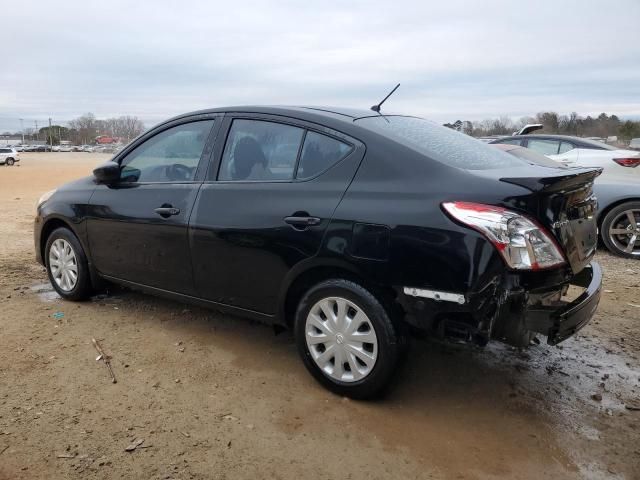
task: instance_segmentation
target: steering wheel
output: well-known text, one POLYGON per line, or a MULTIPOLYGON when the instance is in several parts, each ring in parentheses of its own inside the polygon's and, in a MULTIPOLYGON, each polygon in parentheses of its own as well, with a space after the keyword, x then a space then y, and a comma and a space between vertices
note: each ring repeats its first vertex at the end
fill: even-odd
POLYGON ((193 169, 182 164, 175 164, 167 166, 166 171, 166 175, 168 180, 175 181, 187 181, 192 180, 193 174, 192 176, 193 169))

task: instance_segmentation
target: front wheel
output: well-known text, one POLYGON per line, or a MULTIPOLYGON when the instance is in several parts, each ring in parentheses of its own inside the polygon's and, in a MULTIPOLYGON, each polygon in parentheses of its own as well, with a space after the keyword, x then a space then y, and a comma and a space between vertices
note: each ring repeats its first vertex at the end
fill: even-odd
POLYGON ((613 253, 622 257, 640 259, 640 202, 635 201, 624 203, 612 209, 605 217, 602 223, 601 233, 603 242, 608 249, 613 253))
POLYGON ((73 233, 68 228, 58 228, 51 233, 47 240, 45 248, 45 259, 48 276, 53 287, 62 298, 75 301, 86 299, 91 293, 92 289, 87 260, 83 248, 73 233))
POLYGON ((6 164, 9 166, 13 166, 14 164, 14 159, 12 158, 7 158, 6 160, 6 164))
POLYGON ((369 398, 378 395, 388 386, 395 371, 405 343, 404 338, 384 307, 368 290, 353 282, 342 279, 323 281, 310 289, 300 301, 295 317, 295 334, 298 350, 306 367, 315 378, 328 389, 341 395, 359 399, 369 398))

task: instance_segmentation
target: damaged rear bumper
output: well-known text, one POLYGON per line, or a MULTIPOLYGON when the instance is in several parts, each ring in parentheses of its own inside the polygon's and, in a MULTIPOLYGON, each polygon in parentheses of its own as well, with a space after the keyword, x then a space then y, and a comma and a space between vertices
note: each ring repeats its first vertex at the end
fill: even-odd
POLYGON ((593 318, 600 300, 602 280, 602 272, 598 263, 592 262, 576 275, 569 273, 530 274, 528 279, 520 274, 508 274, 474 293, 469 294, 405 287, 399 292, 398 299, 405 312, 405 321, 419 329, 433 332, 440 336, 481 344, 493 339, 519 347, 528 346, 534 333, 546 335, 548 344, 555 345, 573 335, 582 328, 593 318), (563 301, 563 295, 571 285, 584 289, 573 301, 563 301))
POLYGON ((570 302, 558 302, 552 305, 533 305, 526 308, 525 325, 530 330, 547 335, 547 343, 554 346, 573 335, 587 324, 594 316, 600 300, 602 283, 602 270, 597 262, 593 262, 570 280, 570 284, 586 289, 576 299, 570 302))

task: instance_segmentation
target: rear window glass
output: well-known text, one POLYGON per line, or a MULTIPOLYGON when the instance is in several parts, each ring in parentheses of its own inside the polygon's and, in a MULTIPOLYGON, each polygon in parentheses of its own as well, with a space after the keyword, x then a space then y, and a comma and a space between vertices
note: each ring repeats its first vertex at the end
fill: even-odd
POLYGON ((530 149, 522 147, 508 149, 507 153, 522 159, 532 164, 537 165, 548 167, 557 168, 567 168, 564 164, 555 161, 545 156, 530 149))
POLYGON ((526 162, 499 150, 464 134, 420 118, 397 116, 386 116, 382 116, 361 118, 356 121, 361 126, 377 132, 423 154, 432 159, 457 168, 469 170, 484 170, 523 166, 526 162))
POLYGON ((315 176, 324 171, 348 155, 351 151, 351 146, 335 139, 312 131, 308 131, 305 137, 301 156, 297 172, 296 178, 301 179, 307 179, 315 176))
POLYGON ((288 180, 292 179, 297 158, 304 131, 300 128, 268 121, 236 119, 232 124, 226 143, 219 175, 219 180, 246 181, 261 181, 288 180))
POLYGON ((617 150, 617 147, 612 146, 602 142, 590 139, 580 138, 580 142, 584 145, 581 145, 582 148, 588 148, 606 150, 617 150))

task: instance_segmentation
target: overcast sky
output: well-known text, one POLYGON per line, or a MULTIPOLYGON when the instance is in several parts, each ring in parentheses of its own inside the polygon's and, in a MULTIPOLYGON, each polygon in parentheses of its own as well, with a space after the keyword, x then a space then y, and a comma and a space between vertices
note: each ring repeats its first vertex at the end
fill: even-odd
POLYGON ((378 101, 399 81, 403 85, 388 102, 388 110, 422 115, 441 122, 463 119, 474 120, 504 114, 517 117, 547 110, 585 114, 612 113, 640 118, 640 0, 569 1, 565 0, 511 1, 320 1, 106 1, 14 1, 11 8, 2 9, 0 85, 0 131, 20 129, 19 118, 25 118, 25 128, 50 117, 58 124, 90 111, 100 118, 127 114, 139 116, 148 126, 177 113, 208 107, 244 104, 336 105, 367 108, 378 101))

